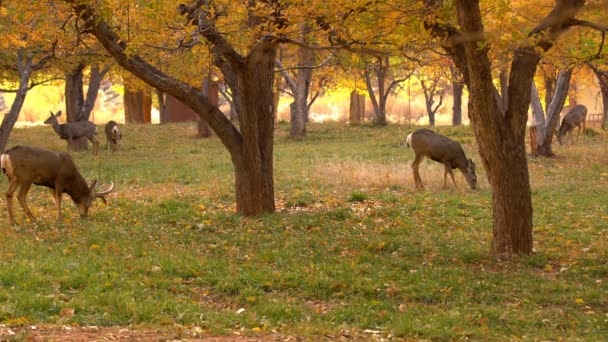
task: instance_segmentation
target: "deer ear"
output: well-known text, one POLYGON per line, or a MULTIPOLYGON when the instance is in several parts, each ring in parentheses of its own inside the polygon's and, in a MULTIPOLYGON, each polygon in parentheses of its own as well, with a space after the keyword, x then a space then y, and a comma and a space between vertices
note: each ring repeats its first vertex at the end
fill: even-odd
POLYGON ((55 116, 59 117, 59 115, 60 117, 62 113, 61 109, 60 112, 59 110, 55 116))

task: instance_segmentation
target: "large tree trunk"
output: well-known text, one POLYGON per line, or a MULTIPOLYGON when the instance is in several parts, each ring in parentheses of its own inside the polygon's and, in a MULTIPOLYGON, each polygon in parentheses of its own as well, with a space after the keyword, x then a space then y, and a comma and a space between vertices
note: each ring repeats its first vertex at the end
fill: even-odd
POLYGON ((349 123, 353 124, 357 124, 362 122, 364 117, 365 109, 365 94, 359 94, 356 90, 352 90, 350 94, 349 120, 349 123))
POLYGON ((550 157, 554 156, 552 149, 552 139, 557 126, 559 125, 560 114, 562 110, 567 95, 572 72, 572 68, 561 72, 560 72, 557 80, 555 92, 552 96, 552 100, 547 109, 547 118, 544 123, 543 129, 539 133, 537 139, 537 147, 534 156, 539 156, 550 157))
POLYGON ((140 89, 132 89, 125 85, 124 94, 124 100, 125 122, 128 123, 151 123, 151 97, 149 91, 140 89))
POLYGON ((17 54, 18 61, 17 63, 19 71, 19 84, 15 98, 9 110, 5 115, 0 126, 0 153, 4 152, 11 132, 17 120, 28 91, 29 82, 32 70, 32 56, 29 55, 24 58, 22 49, 17 54))
MULTIPOLYGON (((83 63, 77 65, 77 67, 69 71, 65 76, 65 91, 66 113, 66 118, 67 122, 75 122, 83 120, 81 116, 84 103, 83 78, 83 73, 85 66, 83 63)), ((69 148, 73 151, 82 151, 88 149, 87 137, 81 137, 77 139, 73 139, 69 148)))
POLYGON ((274 122, 273 96, 274 68, 276 47, 269 42, 255 47, 248 56, 243 70, 237 73, 240 96, 236 99, 240 104, 240 127, 243 140, 240 153, 232 153, 233 161, 235 168, 237 211, 246 215, 257 215, 263 212, 275 212, 273 172, 273 144, 274 122))
MULTIPOLYGON (((509 82, 509 92, 510 106, 505 114, 501 112, 491 73, 491 66, 488 56, 488 47, 480 48, 479 41, 471 39, 463 42, 465 57, 454 58, 466 77, 470 94, 469 115, 478 142, 480 155, 492 190, 493 204, 493 233, 492 250, 500 258, 509 258, 512 253, 531 253, 533 244, 532 233, 532 205, 525 146, 525 131, 531 84, 535 69, 521 69, 520 63, 538 63, 539 58, 537 54, 517 54, 512 64, 509 82), (520 86, 525 86, 528 92, 521 92, 520 86), (521 103, 515 101, 522 101, 526 106, 522 109, 521 103)), ((456 4, 459 23, 466 37, 480 37, 483 31, 479 3, 472 1, 458 0, 456 4)))

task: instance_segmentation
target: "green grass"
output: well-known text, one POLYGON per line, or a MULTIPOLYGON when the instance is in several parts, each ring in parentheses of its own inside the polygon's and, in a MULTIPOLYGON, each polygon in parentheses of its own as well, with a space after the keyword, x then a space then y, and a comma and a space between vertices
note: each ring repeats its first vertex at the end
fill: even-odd
MULTIPOLYGON (((87 152, 73 155, 86 179, 98 178, 103 186, 113 180, 117 189, 106 206, 97 202, 86 221, 80 220, 70 200, 65 196, 63 225, 54 227, 53 201, 46 188, 32 188, 28 198, 39 224, 28 223, 17 205, 18 227, 9 226, 4 204, 0 213, 3 236, 0 246, 0 324, 51 324, 163 326, 199 326, 210 334, 268 334, 272 332, 312 339, 337 337, 345 330, 363 339, 372 338, 365 330, 389 336, 444 340, 457 339, 496 340, 604 340, 608 334, 608 208, 608 142, 604 134, 587 135, 582 143, 555 148, 559 158, 530 160, 535 229, 535 254, 500 263, 491 256, 491 194, 480 167, 480 191, 467 191, 463 177, 458 172, 459 189, 443 190, 443 166, 425 160, 420 169, 427 191, 415 192, 410 167, 412 151, 398 146, 412 128, 397 126, 382 128, 333 124, 311 125, 305 141, 291 141, 286 124, 278 124, 275 152, 276 213, 258 218, 245 218, 235 214, 234 178, 229 156, 217 138, 196 141, 194 125, 174 124, 161 126, 125 125, 123 153, 114 157, 105 151, 96 159, 87 152), (74 309, 74 316, 63 314, 63 309, 74 309)), ((67 148, 47 126, 13 131, 10 144, 31 144, 61 150, 67 148)), ((437 128, 464 143, 465 152, 480 162, 470 128, 437 128)), ((0 187, 6 188, 6 179, 2 177, 0 187)))

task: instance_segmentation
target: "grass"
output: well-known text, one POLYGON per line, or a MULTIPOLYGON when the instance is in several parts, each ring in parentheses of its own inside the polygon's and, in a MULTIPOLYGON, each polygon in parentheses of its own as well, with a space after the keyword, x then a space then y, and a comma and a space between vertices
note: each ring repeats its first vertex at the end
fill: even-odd
MULTIPOLYGON (((400 126, 380 128, 334 124, 311 125, 306 141, 288 140, 288 125, 281 123, 277 128, 275 155, 276 214, 249 219, 235 214, 234 179, 229 156, 217 138, 194 140, 194 125, 125 125, 123 154, 113 157, 105 151, 96 159, 88 153, 73 154, 85 178, 115 183, 116 192, 109 196, 109 205, 98 203, 90 210, 91 219, 82 222, 66 195, 63 224, 55 228, 52 198, 46 189, 35 187, 29 192, 29 203, 39 223, 29 223, 17 207, 18 227, 9 226, 4 204, 0 216, 3 238, 0 244, 0 323, 18 325, 45 323, 106 326, 197 327, 207 334, 285 335, 311 339, 343 337, 345 333, 364 339, 398 337, 444 340, 456 339, 497 340, 604 340, 608 334, 608 210, 605 203, 608 193, 608 142, 604 133, 586 136, 583 143, 555 148, 558 158, 529 160, 534 204, 535 254, 500 264, 489 254, 491 239, 491 196, 484 174, 479 175, 481 191, 466 190, 464 178, 458 172, 459 189, 443 190, 443 166, 425 160, 420 169, 427 191, 414 192, 410 165, 413 151, 398 147, 411 128, 400 126)), ((47 126, 14 130, 10 144, 31 144, 59 150, 67 148, 47 126)), ((464 143, 466 153, 479 163, 470 128, 437 128, 464 143)), ((6 188, 6 179, 2 176, 0 186, 6 188)))

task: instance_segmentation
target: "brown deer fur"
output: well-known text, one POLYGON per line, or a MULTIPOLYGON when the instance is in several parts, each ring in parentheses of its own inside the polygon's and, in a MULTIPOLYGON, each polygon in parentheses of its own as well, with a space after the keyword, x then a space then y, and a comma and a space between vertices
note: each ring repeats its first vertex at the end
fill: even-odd
POLYGON ((40 148, 27 146, 15 146, 0 156, 0 166, 10 182, 6 194, 10 223, 15 225, 12 203, 13 194, 19 188, 17 198, 27 216, 34 222, 35 219, 26 202, 26 196, 32 184, 43 186, 51 189, 56 205, 58 223, 61 218, 61 201, 62 193, 66 193, 71 197, 78 209, 81 217, 86 217, 94 199, 99 197, 105 202, 105 196, 113 190, 113 184, 108 190, 101 192, 95 192, 96 180, 89 186, 85 180, 78 171, 74 162, 68 153, 52 151, 40 148))
POLYGON ((452 169, 459 169, 463 174, 469 185, 472 189, 476 189, 477 183, 477 178, 475 172, 475 165, 473 161, 467 158, 460 144, 446 137, 428 129, 420 129, 410 133, 407 137, 406 144, 407 148, 411 146, 415 153, 415 159, 412 166, 416 188, 424 188, 419 173, 419 165, 424 157, 425 157, 443 164, 445 168, 444 177, 444 188, 447 188, 447 174, 449 174, 455 186, 456 186, 452 169))
POLYGON ((563 137, 568 133, 570 140, 573 131, 575 127, 578 127, 577 136, 577 141, 578 141, 581 129, 585 130, 585 122, 587 114, 587 108, 583 105, 576 105, 564 116, 562 120, 561 125, 557 134, 557 138, 560 145, 564 144, 563 143, 563 137))
POLYGON ((115 121, 111 120, 106 124, 105 128, 105 132, 107 140, 107 149, 111 149, 112 152, 120 152, 122 134, 119 129, 118 125, 115 121))
POLYGON ((71 144, 73 139, 77 139, 85 136, 93 145, 93 154, 97 156, 99 143, 95 136, 97 128, 91 121, 81 121, 59 124, 57 118, 60 117, 62 112, 60 111, 55 114, 51 111, 50 113, 50 117, 43 122, 46 124, 50 124, 53 128, 60 138, 68 141, 68 152, 70 152, 71 144))

